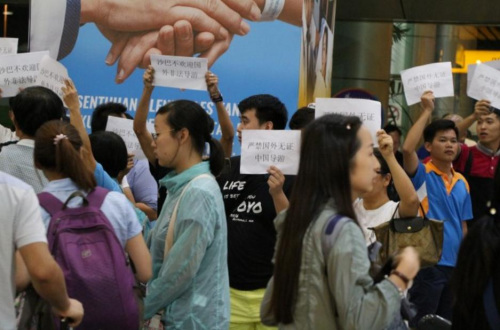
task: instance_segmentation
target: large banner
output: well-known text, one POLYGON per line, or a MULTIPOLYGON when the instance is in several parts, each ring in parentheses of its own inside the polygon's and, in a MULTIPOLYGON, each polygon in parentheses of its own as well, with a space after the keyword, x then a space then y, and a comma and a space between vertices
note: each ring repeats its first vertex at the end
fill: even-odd
MULTIPOLYGON (((231 117, 235 130, 239 122, 238 102, 251 95, 263 93, 275 95, 284 102, 291 116, 297 108, 297 95, 299 79, 300 41, 301 31, 299 27, 279 21, 250 23, 250 32, 244 36, 235 36, 227 51, 215 63, 210 70, 219 76, 219 88, 224 98, 224 104, 231 117)), ((142 77, 144 70, 138 69, 120 85, 114 82, 117 72, 117 65, 109 66, 105 65, 105 59, 111 44, 92 23, 80 27, 76 45, 69 55, 60 61, 65 65, 79 92, 82 112, 86 127, 90 128, 90 116, 97 105, 107 102, 119 102, 127 106, 129 113, 134 117, 143 87, 142 77)), ((221 133, 217 118, 215 106, 211 101, 207 92, 190 90, 183 91, 173 88, 156 87, 150 103, 149 118, 153 120, 156 112, 161 106, 172 100, 185 99, 196 101, 212 116, 216 123, 214 134, 215 138, 219 138, 221 133)), ((240 154, 240 146, 235 138, 233 153, 240 154)))

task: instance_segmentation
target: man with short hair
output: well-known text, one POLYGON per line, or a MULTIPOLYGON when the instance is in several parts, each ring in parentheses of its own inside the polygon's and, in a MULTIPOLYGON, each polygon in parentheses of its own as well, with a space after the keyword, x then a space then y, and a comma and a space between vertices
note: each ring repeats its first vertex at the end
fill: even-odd
MULTIPOLYGON (((277 213, 288 207, 288 200, 287 195, 291 191, 291 177, 286 177, 273 165, 269 170, 269 175, 246 175, 240 173, 240 156, 230 158, 230 168, 218 178, 224 200, 227 220, 228 234, 228 261, 231 301, 231 312, 230 329, 262 329, 267 328, 260 323, 260 306, 267 284, 273 273, 272 259, 276 240, 276 233, 273 222, 277 213)), ((239 104, 241 122, 238 126, 237 133, 240 144, 242 137, 242 131, 246 129, 275 130, 281 130, 285 128, 288 116, 285 105, 276 97, 269 95, 255 95, 242 100, 239 104)))
MULTIPOLYGON (((2 213, 0 224, 2 228, 0 234, 0 329, 11 330, 16 329, 16 318, 14 304, 15 291, 14 274, 25 265, 33 286, 40 296, 52 305, 54 311, 57 316, 71 318, 70 325, 75 327, 81 322, 83 314, 83 307, 78 301, 68 298, 63 273, 50 253, 47 244, 47 240, 37 198, 32 188, 24 182, 0 171, 0 209, 2 213), (15 255, 17 249, 23 262, 15 262, 15 255), (13 267, 16 263, 19 267, 13 267)), ((20 278, 24 276, 16 275, 17 283, 26 282, 29 280, 20 278)))
POLYGON ((442 255, 437 265, 420 270, 410 291, 410 299, 416 306, 418 310, 417 316, 410 322, 410 326, 416 326, 421 317, 428 314, 437 314, 449 320, 451 319, 452 305, 452 300, 449 282, 453 270, 455 266, 461 241, 467 230, 466 221, 472 219, 472 210, 468 184, 464 177, 453 169, 452 163, 458 152, 458 131, 454 123, 450 120, 440 119, 433 122, 426 127, 434 109, 434 96, 432 92, 425 92, 421 98, 422 113, 408 133, 403 146, 404 168, 410 177, 428 218, 444 221, 444 229, 442 255), (415 150, 423 132, 424 146, 430 154, 430 161, 424 164, 419 161, 415 150))
MULTIPOLYGON (((49 89, 39 86, 33 86, 23 90, 10 100, 11 112, 11 118, 16 129, 16 134, 20 139, 19 143, 3 146, 0 155, 0 170, 18 178, 32 186, 36 193, 40 193, 48 182, 42 171, 35 168, 34 157, 35 134, 39 127, 51 120, 61 120, 66 118, 64 105, 59 96, 49 89)), ((64 94, 65 102, 69 106, 70 120, 71 124, 78 130, 83 141, 84 146, 83 151, 91 154, 85 156, 84 160, 94 173, 98 185, 109 190, 121 191, 119 187, 95 160, 91 153, 90 144, 81 116, 78 95, 72 81, 66 80, 65 85, 62 89, 64 94)))
POLYGON ((14 97, 10 99, 10 115, 16 129, 16 133, 20 140, 15 144, 11 144, 3 147, 0 156, 0 170, 1 170, 22 180, 31 185, 37 193, 41 192, 43 188, 48 182, 42 171, 35 168, 33 154, 35 133, 40 126, 51 120, 61 120, 65 115, 65 111, 62 100, 52 91, 44 87, 38 86, 26 88, 14 97))
POLYGON ((494 175, 500 156, 500 109, 492 108, 490 102, 486 100, 480 100, 475 105, 474 113, 469 116, 457 125, 459 129, 465 131, 477 120, 477 125, 478 141, 477 145, 471 147, 461 143, 459 150, 459 155, 453 164, 455 169, 463 174, 466 178, 470 186, 474 220, 471 225, 477 222, 488 211, 487 203, 493 191, 493 181, 494 175))

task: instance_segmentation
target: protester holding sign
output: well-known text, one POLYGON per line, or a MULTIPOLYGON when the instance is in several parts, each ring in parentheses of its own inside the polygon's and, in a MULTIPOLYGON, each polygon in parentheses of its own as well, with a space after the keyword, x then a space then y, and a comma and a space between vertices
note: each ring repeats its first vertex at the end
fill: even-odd
POLYGON ((375 176, 375 160, 373 154, 373 143, 369 132, 357 117, 346 117, 330 113, 316 120, 305 128, 301 150, 299 170, 288 210, 279 214, 275 221, 278 234, 274 258, 275 262, 274 275, 268 285, 261 310, 261 318, 266 325, 277 325, 281 328, 306 329, 386 329, 400 309, 401 291, 406 289, 419 269, 418 253, 411 247, 405 248, 397 258, 390 276, 375 285, 369 274, 370 264, 363 235, 356 218, 352 204, 354 198, 371 190, 375 176))
MULTIPOLYGON (((235 156, 230 159, 230 166, 218 179, 224 200, 228 229, 228 259, 231 300, 231 329, 262 328, 259 313, 259 307, 262 300, 267 282, 272 275, 273 267, 271 260, 276 239, 276 233, 273 223, 276 214, 288 207, 288 197, 292 182, 291 177, 286 177, 275 167, 269 167, 268 174, 252 175, 241 174, 240 170, 241 156, 235 156)), ((237 127, 238 140, 242 143, 242 131, 249 129, 258 130, 281 130, 285 128, 287 121, 287 112, 285 106, 278 98, 268 94, 251 96, 241 101, 238 106, 241 114, 241 122, 237 127)))
POLYGON ((374 232, 368 228, 375 227, 382 223, 389 221, 393 218, 412 217, 417 215, 419 204, 418 196, 410 180, 397 160, 393 151, 393 140, 386 132, 382 130, 377 133, 379 149, 375 150, 376 162, 375 171, 377 174, 373 181, 373 189, 354 202, 354 209, 359 223, 365 235, 367 246, 377 241, 374 232), (393 182, 401 201, 397 203, 389 199, 387 188, 393 182))
POLYGON ((451 165, 458 152, 458 131, 453 121, 442 119, 435 121, 425 127, 434 110, 434 94, 427 90, 421 97, 422 113, 410 130, 403 145, 404 167, 419 195, 420 200, 428 218, 444 221, 444 234, 442 254, 440 259, 436 266, 426 268, 421 270, 415 279, 413 286, 410 290, 410 298, 419 311, 417 315, 409 324, 414 327, 425 314, 437 314, 447 319, 451 319, 451 292, 449 286, 449 280, 456 262, 459 247, 463 237, 467 231, 467 221, 473 218, 468 184, 463 176, 455 171, 451 165), (430 161, 424 165, 419 161, 415 150, 423 133, 425 146, 430 153, 430 161))
POLYGON ((493 178, 500 156, 500 110, 491 107, 490 102, 486 100, 480 100, 475 104, 474 113, 469 116, 461 123, 457 125, 460 130, 467 130, 468 127, 477 121, 477 131, 479 140, 476 146, 469 147, 465 144, 460 144, 459 153, 458 157, 454 162, 454 168, 465 176, 470 186, 472 204, 474 219, 470 224, 473 225, 485 214, 488 208, 486 204, 490 197, 493 187, 493 178))

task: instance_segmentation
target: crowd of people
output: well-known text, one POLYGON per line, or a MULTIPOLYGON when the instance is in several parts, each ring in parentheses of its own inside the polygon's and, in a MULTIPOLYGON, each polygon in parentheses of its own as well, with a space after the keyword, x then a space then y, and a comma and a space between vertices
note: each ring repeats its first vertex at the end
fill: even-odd
POLYGON ((232 156, 235 134, 241 144, 243 130, 285 130, 289 112, 279 98, 268 94, 253 95, 239 102, 240 123, 235 130, 226 111, 215 73, 207 72, 208 95, 216 107, 222 135, 219 141, 213 138, 214 121, 198 103, 180 99, 164 105, 157 111, 152 134, 146 126, 155 70, 149 67, 143 75, 144 88, 134 119, 122 104, 102 104, 93 112, 90 136, 84 126, 75 85, 68 79, 63 90, 66 107, 55 93, 43 87, 27 87, 10 100, 10 115, 16 132, 1 127, 0 163, 1 251, 0 329, 23 328, 22 319, 35 326, 47 315, 50 322, 62 319, 82 329, 309 329, 415 329, 426 315, 438 315, 458 329, 498 329, 500 317, 500 267, 494 258, 500 251, 500 173, 497 165, 500 154, 500 111, 485 100, 477 101, 473 113, 465 119, 432 119, 435 111, 433 92, 425 92, 421 98, 421 114, 404 138, 398 126, 390 125, 377 133, 377 149, 370 133, 357 116, 327 115, 314 120, 314 106, 298 109, 289 121, 289 128, 302 131, 299 171, 296 176, 284 175, 278 167, 270 166, 267 174, 253 175, 240 173, 241 156, 232 156), (443 222, 443 250, 436 265, 421 267, 418 251, 409 245, 392 257, 384 278, 373 274, 377 240, 372 228, 394 219, 423 215, 443 222), (131 119, 145 158, 139 161, 130 155, 120 135, 105 131, 109 116, 131 119), (44 314, 29 311, 32 292, 49 307, 44 314), (464 144, 464 132, 477 121, 478 144, 464 144), (423 135, 423 152, 417 152, 423 135))

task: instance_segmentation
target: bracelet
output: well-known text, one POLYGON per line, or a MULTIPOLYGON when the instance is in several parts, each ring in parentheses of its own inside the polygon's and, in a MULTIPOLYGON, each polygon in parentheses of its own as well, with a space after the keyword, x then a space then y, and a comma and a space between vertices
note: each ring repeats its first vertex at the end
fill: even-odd
POLYGON ((264 7, 261 14, 261 18, 260 21, 274 21, 281 13, 284 7, 285 1, 286 0, 266 0, 265 3, 264 7))
POLYGON ((216 97, 214 97, 210 96, 213 103, 223 102, 221 101, 223 101, 223 97, 222 94, 220 94, 216 97))
POLYGON ((390 275, 394 275, 398 277, 404 282, 406 287, 408 287, 410 282, 410 280, 407 276, 395 269, 393 269, 392 271, 391 269, 390 275))

